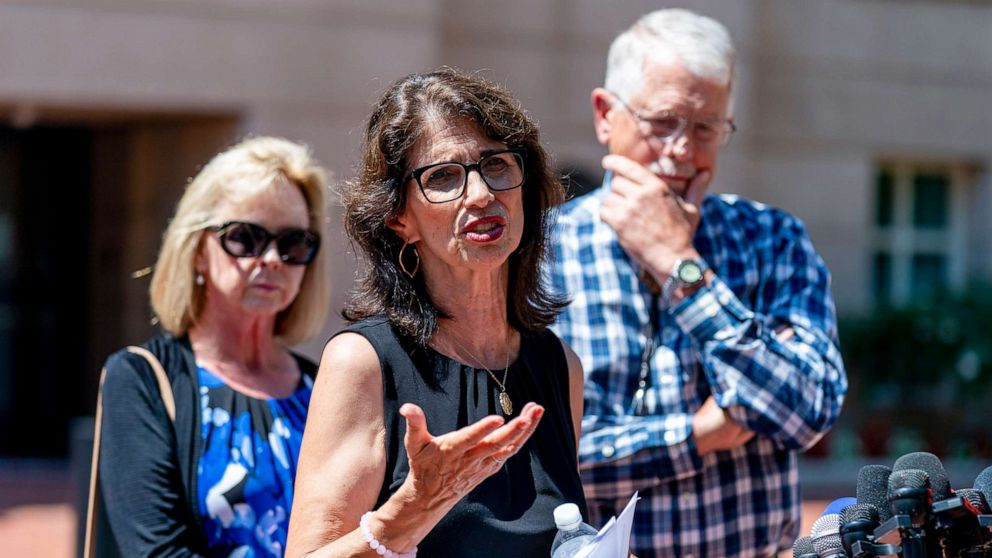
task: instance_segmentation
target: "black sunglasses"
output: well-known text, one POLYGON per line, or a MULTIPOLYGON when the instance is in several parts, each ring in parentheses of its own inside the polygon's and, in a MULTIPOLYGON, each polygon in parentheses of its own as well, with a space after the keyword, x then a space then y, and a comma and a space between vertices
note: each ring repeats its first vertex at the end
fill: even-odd
POLYGON ((230 221, 209 229, 216 233, 225 252, 231 256, 238 258, 259 257, 265 252, 271 241, 275 240, 278 253, 282 262, 292 265, 306 265, 313 261, 319 249, 320 239, 319 235, 306 229, 288 228, 274 234, 265 228, 257 224, 239 221, 230 221))

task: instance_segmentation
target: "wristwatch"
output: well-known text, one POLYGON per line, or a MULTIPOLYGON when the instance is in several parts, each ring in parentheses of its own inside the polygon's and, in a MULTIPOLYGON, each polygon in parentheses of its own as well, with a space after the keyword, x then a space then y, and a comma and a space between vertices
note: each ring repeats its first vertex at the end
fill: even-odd
POLYGON ((676 261, 671 272, 664 285, 662 291, 662 297, 665 302, 670 301, 673 294, 680 288, 693 287, 699 286, 704 282, 705 278, 704 274, 708 268, 706 262, 701 259, 681 259, 676 261))

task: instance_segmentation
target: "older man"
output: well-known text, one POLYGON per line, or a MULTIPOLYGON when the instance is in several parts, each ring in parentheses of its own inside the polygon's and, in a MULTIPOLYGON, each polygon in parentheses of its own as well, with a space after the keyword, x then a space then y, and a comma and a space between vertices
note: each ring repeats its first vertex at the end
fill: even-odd
POLYGON ((836 320, 827 270, 798 219, 779 210, 732 195, 706 196, 720 150, 734 131, 731 98, 735 74, 735 53, 726 29, 717 21, 683 10, 662 10, 646 15, 611 44, 605 86, 592 92, 596 136, 610 150, 602 163, 606 172, 602 189, 566 204, 556 228, 551 283, 573 299, 555 329, 581 357, 586 372, 585 411, 579 461, 594 523, 616 512, 637 489, 642 497, 634 523, 633 549, 639 557, 771 556, 790 545, 798 534, 800 503, 796 455, 819 440, 839 416, 847 381, 837 343, 836 320))

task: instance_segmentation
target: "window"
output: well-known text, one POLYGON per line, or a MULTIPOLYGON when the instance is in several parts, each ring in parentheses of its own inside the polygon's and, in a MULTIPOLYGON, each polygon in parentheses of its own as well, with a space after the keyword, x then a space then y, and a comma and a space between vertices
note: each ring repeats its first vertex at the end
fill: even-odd
POLYGON ((878 165, 875 180, 874 240, 871 258, 872 284, 876 304, 902 306, 910 302, 928 298, 945 291, 958 292, 967 286, 968 190, 970 172, 968 165, 945 163, 919 163, 907 161, 886 161, 878 165))

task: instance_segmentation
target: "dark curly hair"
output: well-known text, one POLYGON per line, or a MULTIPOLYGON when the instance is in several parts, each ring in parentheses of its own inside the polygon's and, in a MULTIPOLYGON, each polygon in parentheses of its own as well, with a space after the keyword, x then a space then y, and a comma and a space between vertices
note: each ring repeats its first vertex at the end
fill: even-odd
POLYGON ((523 188, 524 229, 519 247, 509 258, 509 285, 507 307, 510 324, 521 332, 532 333, 542 330, 552 323, 567 301, 549 290, 542 282, 540 266, 546 255, 546 240, 550 232, 554 208, 565 198, 563 186, 551 167, 548 155, 541 145, 537 128, 509 92, 500 86, 480 77, 447 67, 435 71, 406 76, 388 88, 379 100, 369 118, 363 141, 363 155, 358 177, 348 183, 342 193, 345 231, 364 256, 365 268, 341 315, 351 322, 384 314, 396 328, 425 346, 436 330, 439 318, 447 317, 431 302, 420 275, 410 280, 400 269, 397 258, 404 242, 386 225, 387 219, 402 213, 406 202, 406 176, 411 148, 431 129, 430 122, 440 116, 451 120, 468 119, 477 124, 487 138, 525 150, 525 183, 523 188))

